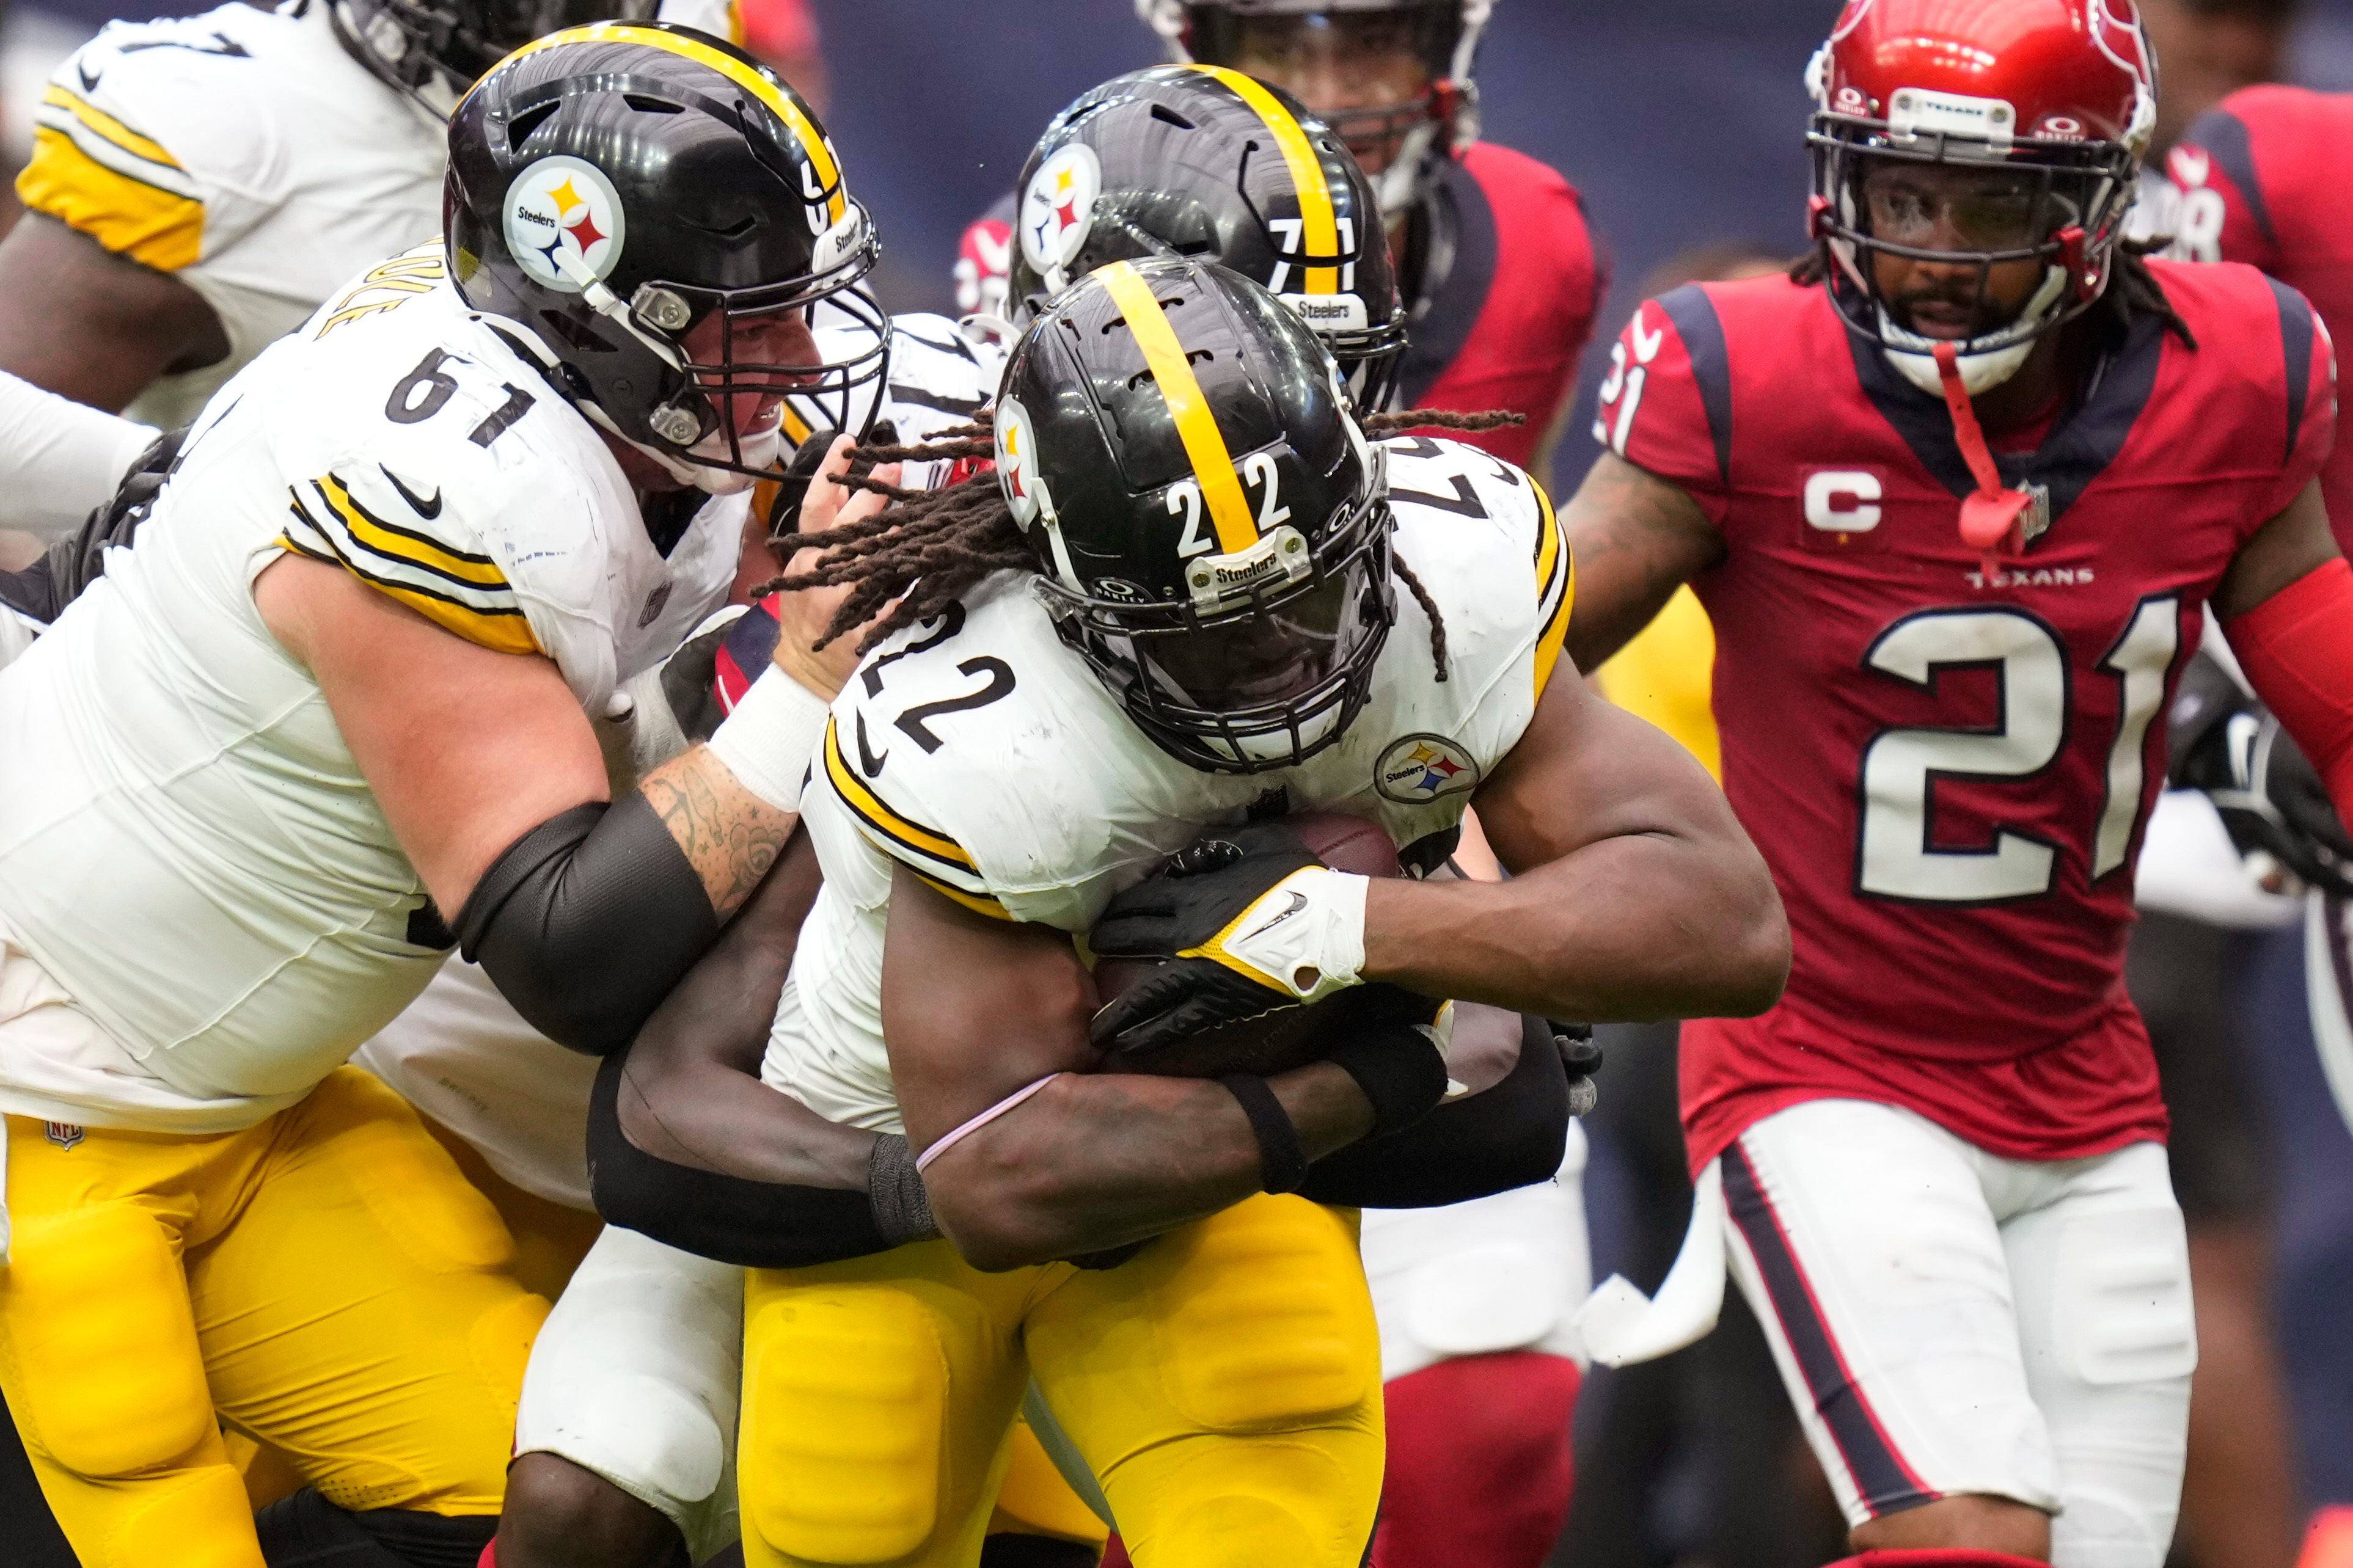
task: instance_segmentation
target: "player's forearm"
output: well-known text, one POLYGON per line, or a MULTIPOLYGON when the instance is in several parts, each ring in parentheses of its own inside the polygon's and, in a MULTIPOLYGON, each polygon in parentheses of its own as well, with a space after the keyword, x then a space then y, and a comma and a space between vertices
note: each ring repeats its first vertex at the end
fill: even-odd
POLYGON ((157 436, 153 427, 69 400, 11 374, 0 374, 0 526, 24 530, 48 541, 71 533, 92 511, 109 501, 130 466, 157 436))
MULTIPOLYGON (((1000 1269, 1085 1255, 1141 1241, 1230 1205, 1265 1188, 1264 1155, 1234 1093, 1212 1081, 1125 1075, 1065 1075, 1054 1079, 1013 1110, 944 1152, 925 1174, 940 1228, 976 1268, 1000 1269)), ((1373 1130, 1373 1108, 1353 1079, 1339 1068, 1320 1062, 1268 1079, 1311 1161, 1355 1142, 1373 1130)))
POLYGON ((723 921, 732 915, 761 883, 797 825, 799 792, 825 729, 828 698, 777 669, 764 673, 708 744, 695 748, 649 773, 638 786, 701 879, 714 911, 723 921))
POLYGON ((804 837, 792 844, 737 918, 648 1019, 628 1052, 617 1094, 619 1129, 632 1145, 650 1157, 757 1182, 864 1191, 876 1134, 830 1122, 760 1081, 760 1064, 799 933, 822 882, 814 852, 804 837))
POLYGON ((1391 982, 1419 992, 1555 1017, 1599 1022, 1751 1016, 1773 1005, 1786 979, 1789 949, 1786 920, 1764 864, 1746 841, 1662 831, 1606 837, 1503 883, 1376 879, 1367 890, 1364 979, 1391 982))

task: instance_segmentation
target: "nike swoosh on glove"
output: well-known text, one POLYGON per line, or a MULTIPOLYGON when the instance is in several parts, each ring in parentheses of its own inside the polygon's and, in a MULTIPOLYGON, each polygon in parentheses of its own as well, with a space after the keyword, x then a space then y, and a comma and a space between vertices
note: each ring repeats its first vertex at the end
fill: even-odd
POLYGON ((1265 822, 1212 835, 1178 854, 1163 872, 1113 898, 1091 934, 1089 945, 1099 956, 1166 960, 1159 969, 1102 1008, 1091 1026, 1096 1047, 1145 1052, 1227 1024, 1317 1001, 1360 982, 1367 879, 1324 867, 1281 822, 1265 822))

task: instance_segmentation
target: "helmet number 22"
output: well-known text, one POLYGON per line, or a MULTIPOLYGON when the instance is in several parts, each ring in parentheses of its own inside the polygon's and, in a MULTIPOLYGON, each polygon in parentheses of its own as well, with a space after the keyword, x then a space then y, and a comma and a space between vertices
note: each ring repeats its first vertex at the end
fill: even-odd
MULTIPOLYGON (((1260 489, 1261 494, 1256 527, 1261 537, 1291 519, 1291 509, 1279 504, 1280 472, 1271 453, 1256 452, 1247 455, 1238 467, 1243 483, 1260 489)), ((1182 514, 1186 520, 1177 552, 1180 559, 1188 559, 1213 550, 1217 542, 1202 533, 1203 500, 1198 479, 1189 479, 1174 482, 1166 491, 1166 505, 1170 515, 1182 514)))
MULTIPOLYGON (((1864 656, 1864 667, 1933 694, 1945 670, 1989 668, 1995 674, 1999 714, 1990 729, 1890 728, 1878 732, 1863 750, 1859 774, 1861 817, 1856 865, 1857 890, 1867 895, 1929 902, 1983 903, 2046 895, 2054 885, 2059 846, 2042 837, 1998 826, 1985 847, 1941 848, 1934 846, 1934 792, 1938 782, 2024 782, 2054 765, 2071 738, 2072 678, 2066 647, 2048 624, 2019 608, 1933 609, 1900 619, 1879 637, 1864 656)), ((2143 805, 2147 733, 2162 707, 2167 677, 2179 645, 2179 599, 2169 595, 2142 600, 2095 669, 2116 683, 2116 725, 2105 756, 2104 801, 2090 847, 2089 879, 2095 880, 2126 865, 2143 805)))

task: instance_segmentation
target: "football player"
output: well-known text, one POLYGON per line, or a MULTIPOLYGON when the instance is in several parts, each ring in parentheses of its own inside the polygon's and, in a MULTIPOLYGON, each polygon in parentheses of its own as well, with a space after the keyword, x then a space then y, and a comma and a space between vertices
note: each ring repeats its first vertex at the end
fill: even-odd
MULTIPOLYGON (((2248 262, 2306 295, 2326 323, 2353 320, 2353 223, 2339 216, 2333 180, 2348 164, 2348 137, 2353 137, 2353 96, 2270 85, 2240 90, 2192 123, 2166 163, 2178 195, 2174 255, 2185 260, 2248 262)), ((2339 441, 2321 471, 2322 490, 2341 549, 2353 530, 2353 442, 2339 441)))
MULTIPOLYGON (((1029 160, 1024 188, 1058 192, 1061 225, 1014 263, 1017 308, 1025 321, 1071 280, 1111 261, 1204 248, 1281 293, 1335 353, 1358 397, 1386 398, 1404 342, 1401 308, 1378 227, 1375 192, 1347 151, 1284 94, 1233 74, 1162 66, 1093 89, 1057 117, 1029 160), (1308 233, 1305 253, 1334 265, 1303 268, 1284 258, 1287 228, 1308 233), (1271 125, 1284 131, 1281 160, 1260 155, 1271 125)), ((720 1475, 732 1447, 739 1322, 729 1289, 734 1272, 653 1245, 649 1236, 736 1262, 765 1259, 761 1246, 719 1240, 710 1227, 744 1212, 765 1212, 779 1229, 793 1223, 774 1191, 756 1203, 723 1190, 696 1196, 673 1173, 635 1194, 617 1190, 629 1149, 615 1144, 598 1163, 601 1204, 628 1228, 603 1236, 538 1343, 522 1407, 519 1468, 500 1553, 516 1562, 516 1542, 563 1514, 586 1539, 610 1541, 612 1530, 586 1524, 580 1481, 540 1455, 596 1472, 679 1518, 700 1546, 726 1534, 697 1524, 712 1504, 681 1506, 664 1486, 689 1454, 713 1458, 687 1467, 699 1484, 720 1475), (683 1399, 631 1400, 628 1389, 655 1384, 687 1394, 683 1399)), ((393 1079, 459 1129, 503 1119, 468 1107, 498 1076, 477 1068, 438 1082, 453 1053, 478 1054, 467 1029, 424 1026, 432 993, 389 1031, 415 1043, 416 1065, 393 1079)), ((1060 1484, 1026 1430, 1019 1432, 999 1524, 1039 1526, 1088 1547, 1101 1544, 1102 1529, 1060 1484)), ((733 1173, 733 1152, 824 1134, 796 1126, 754 1086, 749 1114, 769 1111, 767 1138, 733 1122, 699 1142, 723 1174, 733 1173)), ((1570 1222, 1542 1248, 1535 1268, 1571 1300, 1583 1259, 1557 1256, 1578 1230, 1572 1194, 1549 1187, 1514 1200, 1553 1220, 1567 1203, 1570 1222)), ((723 684, 767 664, 776 622, 757 605, 727 631, 719 660, 723 684)), ((707 1115, 713 1078, 698 1075, 659 1116, 665 1147, 688 1138, 684 1120, 707 1115)), ((935 353, 946 322, 898 323, 891 380, 895 398, 911 374, 909 343, 935 353)), ((934 408, 917 418, 893 405, 894 427, 915 440, 951 422, 934 408)), ((547 1126, 572 1138, 569 1183, 583 1186, 577 1107, 547 1126)), ((1566 1412, 1544 1434, 1566 1456, 1566 1412)), ((559 1076, 569 1090, 579 1075, 552 1062, 537 1081, 559 1076)), ((755 1161, 739 1174, 773 1183, 777 1173, 755 1161)), ((723 1037, 709 1021, 689 1038, 723 1037)), ((720 1483, 710 1497, 732 1503, 733 1489, 720 1483)), ((920 481, 947 478, 943 461, 920 481)), ((1562 1162, 1556 1145, 1546 1177, 1562 1162)))
POLYGON ((846 393, 874 367, 820 361, 806 317, 863 274, 877 247, 822 131, 776 78, 731 47, 660 26, 599 25, 516 54, 470 97, 451 132, 448 240, 373 267, 210 404, 153 500, 154 522, 0 679, 0 721, 15 765, 0 780, 0 1104, 8 1111, 8 1290, 0 1305, 0 1381, 46 1494, 86 1563, 260 1563, 262 1550, 339 1548, 356 1561, 438 1563, 486 1542, 500 1500, 522 1359, 545 1306, 511 1279, 505 1231, 399 1100, 340 1062, 409 1000, 459 942, 543 1033, 590 1051, 625 1038, 757 882, 796 821, 792 802, 844 662, 804 658, 758 683, 715 737, 615 800, 588 718, 702 616, 733 581, 750 483, 773 462, 787 393, 846 393), (276 1445, 312 1485, 255 1522, 218 1422, 276 1445))
MULTIPOLYGON (((2174 254, 2189 260, 2248 262, 2308 296, 2323 321, 2341 325, 2353 312, 2353 230, 2338 214, 2329 181, 2346 163, 2343 138, 2353 130, 2353 97, 2265 85, 2236 92, 2192 123, 2166 165, 2177 194, 2174 254)), ((2328 1215, 2282 1238, 2276 1310, 2284 1322, 2283 1349, 2291 1361, 2298 1426, 2311 1434, 2333 1432, 2343 1415, 2348 1381, 2331 1306, 2344 1274, 2343 1246, 2331 1210, 2306 1206, 2297 1211, 2328 1215)), ((2347 989, 2337 966, 2345 949, 2343 901, 2315 890, 2307 900, 2306 977, 2313 1033, 2328 1063, 2331 1087, 2346 1082, 2347 989)), ((2304 1560, 2317 1564, 2353 1552, 2353 1473, 2337 1445, 2324 1439, 2299 1445, 2306 1500, 2316 1510, 2304 1560)), ((2340 409, 2339 442, 2321 471, 2321 487, 2341 550, 2353 536, 2353 440, 2345 439, 2340 409)), ((2298 1144, 2280 1174, 2290 1194, 2335 1191, 2344 1177, 2331 1142, 2311 1139, 2298 1144)), ((2244 829, 2245 816, 2225 814, 2234 828, 2244 829)), ((2316 890, 2328 886, 2325 878, 2306 877, 2316 890)), ((2295 863, 2266 847, 2275 862, 2295 863)))
MULTIPOLYGON (((479 76, 512 49, 571 21, 652 16, 655 0, 292 0, 273 9, 232 3, 195 16, 111 25, 58 68, 35 110, 34 152, 16 187, 26 215, 0 245, 0 411, 13 435, 0 463, 0 525, 58 533, 101 503, 156 429, 185 426, 220 384, 364 268, 438 232, 449 110, 479 76)), ((666 18, 729 37, 734 17, 727 0, 666 0, 666 18)))
MULTIPOLYGON (((1372 184, 1339 137, 1285 92, 1224 68, 1163 66, 1121 77, 1083 95, 1056 117, 1024 165, 1008 301, 1016 321, 1026 323, 1068 282, 1113 260, 1206 253, 1276 293, 1314 330, 1343 369, 1357 407, 1388 407, 1407 351, 1406 325, 1372 184), (1282 157, 1261 151, 1271 130, 1282 157)), ((1584 1135, 1572 1126, 1562 1166, 1539 1185, 1439 1212, 1372 1211, 1363 1224, 1363 1253, 1382 1331, 1390 1447, 1375 1559, 1436 1568, 1454 1560, 1497 1568, 1540 1563, 1557 1536, 1569 1502, 1569 1421, 1581 1373, 1571 1315, 1589 1283, 1580 1189, 1584 1135)))
POLYGON ((2353 593, 2316 482, 2337 421, 2330 342, 2305 299, 2246 268, 2147 263, 2118 244, 2154 111, 2151 63, 2132 10, 2099 0, 1852 0, 1811 68, 1815 256, 1792 277, 1687 288, 1644 305, 1620 341, 1600 409, 1609 445, 1563 519, 1585 572, 1570 650, 1582 662, 1606 655, 1691 580, 1715 626, 1724 784, 1788 900, 1798 955, 1786 998, 1764 1017, 1683 1029, 1683 1112, 1693 1166, 1727 1216, 1729 1255, 1862 1551, 1916 1547, 2111 1568, 2162 1563, 2178 1509, 2194 1337, 2181 1217, 2169 1185, 2155 1063, 2119 977, 2143 820, 2166 775, 2159 720, 2211 603, 2250 676, 2341 802, 2353 797, 2353 593))
POLYGON ((1216 1082, 1090 1071, 1108 1047, 1136 1060, 1196 1030, 1385 980, 1431 995, 1581 1016, 1755 1010, 1777 990, 1783 931, 1759 869, 1697 766, 1661 736, 1592 699, 1559 658, 1571 574, 1543 493, 1518 469, 1451 442, 1366 440, 1328 356, 1295 314, 1235 273, 1173 258, 1105 266, 1056 298, 1018 346, 993 419, 996 488, 939 492, 852 530, 800 583, 854 585, 837 623, 894 604, 834 720, 803 811, 827 880, 797 949, 762 1076, 828 1120, 906 1136, 942 1237, 850 1262, 754 1270, 747 1294, 742 1485, 749 1563, 962 1562, 983 1524, 1006 1426, 1029 1373, 1103 1489, 1139 1562, 1189 1562, 1240 1539, 1270 1561, 1356 1563, 1370 1532, 1381 1465, 1377 1338, 1347 1225, 1293 1193, 1316 1157, 1419 1117, 1443 1093, 1443 1068, 1412 1031, 1366 1036, 1306 1068, 1216 1082), (1240 826, 1252 810, 1343 808, 1378 817, 1411 865, 1435 865, 1473 797, 1515 879, 1501 884, 1370 882, 1324 868, 1279 822, 1240 826), (1076 937, 1100 952, 1174 959, 1098 1016, 1076 937), (1207 825, 1215 831, 1177 878, 1142 881, 1207 825), (821 1453, 796 1436, 816 1426, 843 1436, 821 1453))
MULTIPOLYGON (((1177 61, 1262 81, 1293 95, 1343 139, 1377 182, 1413 339, 1397 377, 1398 406, 1520 413, 1525 424, 1454 434, 1543 476, 1569 407, 1577 372, 1608 279, 1575 188, 1549 167, 1478 137, 1477 92, 1472 74, 1493 0, 1136 0, 1138 12, 1177 61)), ((965 233, 956 270, 960 309, 1004 314, 1011 258, 1029 246, 1034 195, 1026 184, 965 233)), ((1294 231, 1303 262, 1312 247, 1303 227, 1294 231)))

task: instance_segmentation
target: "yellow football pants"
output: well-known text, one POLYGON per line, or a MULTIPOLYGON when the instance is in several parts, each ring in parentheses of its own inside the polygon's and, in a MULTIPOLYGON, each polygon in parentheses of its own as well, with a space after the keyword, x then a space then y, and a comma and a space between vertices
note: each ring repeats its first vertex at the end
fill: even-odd
POLYGON ((1350 1216, 1293 1197, 1261 1196, 1160 1237, 1117 1268, 1089 1271, 1061 1263, 987 1275, 972 1268, 942 1239, 841 1264, 749 1275, 739 1473, 747 1568, 828 1565, 970 1568, 1013 1454, 1008 1432, 1030 1374, 1104 1489, 1138 1568, 1356 1568, 1375 1521, 1383 1447, 1378 1343, 1350 1216))
POLYGON ((410 1509, 452 1516, 495 1514, 501 1504, 522 1370, 547 1303, 514 1281, 508 1233, 405 1103, 371 1076, 345 1068, 299 1104, 240 1132, 202 1138, 58 1128, 8 1116, 6 1194, 14 1237, 0 1279, 0 1381, 47 1499, 86 1568, 262 1568, 246 1491, 222 1437, 222 1423, 277 1447, 327 1500, 348 1510, 410 1509))

